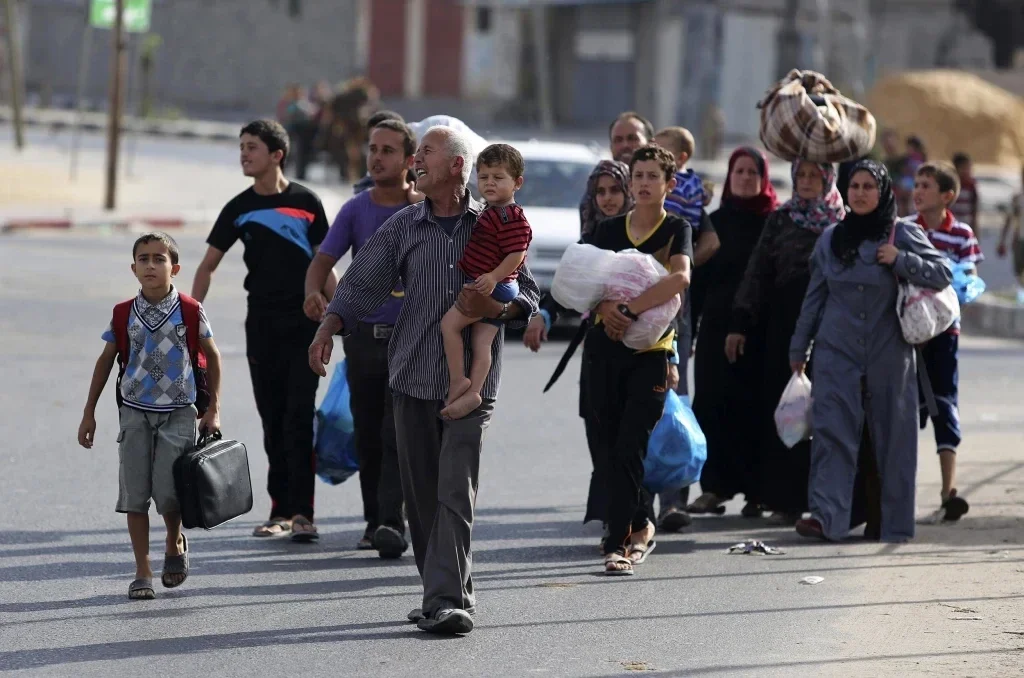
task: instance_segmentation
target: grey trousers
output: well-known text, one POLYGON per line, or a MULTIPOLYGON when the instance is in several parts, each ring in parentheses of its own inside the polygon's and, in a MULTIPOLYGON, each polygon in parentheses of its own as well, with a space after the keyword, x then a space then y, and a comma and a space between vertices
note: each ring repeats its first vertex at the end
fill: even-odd
POLYGON ((475 603, 471 573, 472 558, 471 535, 479 472, 480 455, 485 432, 494 408, 494 400, 485 400, 479 408, 459 421, 444 421, 439 417, 442 401, 429 401, 394 392, 394 412, 400 472, 415 560, 423 583, 424 592, 422 610, 428 617, 443 609, 462 609, 474 613, 475 603))

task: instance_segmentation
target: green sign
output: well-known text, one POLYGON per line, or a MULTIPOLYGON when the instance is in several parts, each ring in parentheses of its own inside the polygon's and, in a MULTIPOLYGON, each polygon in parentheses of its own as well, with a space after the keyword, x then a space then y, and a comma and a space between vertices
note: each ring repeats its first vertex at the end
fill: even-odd
MULTIPOLYGON (((127 32, 144 33, 149 31, 151 19, 151 6, 152 0, 124 0, 124 27, 127 32)), ((116 0, 91 0, 89 19, 90 25, 96 28, 109 29, 114 27, 116 16, 116 0)))

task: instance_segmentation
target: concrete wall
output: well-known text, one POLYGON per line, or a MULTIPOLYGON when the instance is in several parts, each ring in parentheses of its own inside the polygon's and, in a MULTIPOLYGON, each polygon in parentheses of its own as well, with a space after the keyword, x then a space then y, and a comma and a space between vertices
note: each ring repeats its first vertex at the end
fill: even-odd
MULTIPOLYGON (((154 0, 151 31, 163 39, 155 60, 154 94, 158 106, 179 108, 197 116, 245 112, 270 115, 285 84, 293 81, 311 85, 322 78, 334 83, 354 76, 358 23, 357 0, 301 0, 299 16, 289 16, 289 3, 281 0, 154 0)), ((73 101, 84 33, 87 3, 36 0, 29 5, 31 13, 27 42, 26 85, 37 92, 48 82, 56 100, 73 101)), ((104 106, 110 67, 111 31, 94 30, 86 96, 100 107, 104 106)), ((132 46, 138 43, 138 36, 132 36, 132 46)))

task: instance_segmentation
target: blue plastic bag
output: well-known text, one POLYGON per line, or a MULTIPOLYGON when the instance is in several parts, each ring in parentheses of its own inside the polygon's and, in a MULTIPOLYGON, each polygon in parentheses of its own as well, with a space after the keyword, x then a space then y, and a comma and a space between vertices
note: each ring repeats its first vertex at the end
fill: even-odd
POLYGON ((342 360, 335 370, 328 388, 328 392, 316 413, 315 430, 316 473, 325 482, 332 485, 340 484, 359 470, 359 461, 355 446, 353 421, 350 408, 350 393, 346 378, 347 368, 346 361, 342 360))
POLYGON ((650 436, 647 455, 644 465, 644 488, 653 493, 688 486, 698 480, 707 457, 707 441, 697 422, 688 400, 682 398, 670 389, 667 395, 663 414, 650 436))
POLYGON ((970 303, 979 297, 986 289, 986 283, 976 274, 969 274, 968 271, 976 271, 976 264, 968 262, 952 263, 953 278, 952 284, 957 294, 959 302, 962 305, 970 303))

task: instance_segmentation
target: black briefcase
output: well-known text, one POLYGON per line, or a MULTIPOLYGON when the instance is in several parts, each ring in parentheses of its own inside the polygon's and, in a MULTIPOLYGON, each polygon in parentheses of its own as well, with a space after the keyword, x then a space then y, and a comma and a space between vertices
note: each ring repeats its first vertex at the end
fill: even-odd
POLYGON ((208 530, 250 511, 253 505, 253 496, 246 449, 241 442, 222 439, 221 433, 217 431, 211 435, 201 434, 195 449, 178 458, 173 467, 177 495, 181 509, 182 526, 186 528, 202 528, 208 530))

